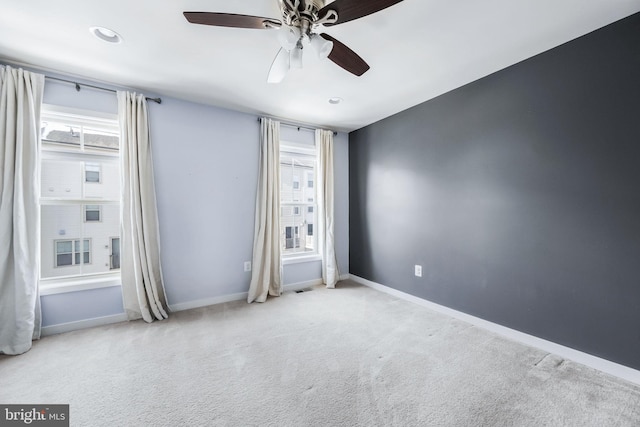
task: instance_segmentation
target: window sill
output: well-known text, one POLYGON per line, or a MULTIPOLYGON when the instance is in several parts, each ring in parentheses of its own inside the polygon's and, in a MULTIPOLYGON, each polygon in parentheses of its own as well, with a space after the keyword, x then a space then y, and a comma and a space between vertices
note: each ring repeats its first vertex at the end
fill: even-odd
POLYGON ((62 278, 48 279, 44 279, 40 280, 40 295, 49 295, 97 289, 111 287, 121 286, 121 278, 119 273, 103 275, 97 277, 62 278))
POLYGON ((314 254, 312 255, 305 255, 291 256, 283 257, 282 262, 283 265, 303 263, 309 262, 322 261, 322 256, 318 254, 314 254))

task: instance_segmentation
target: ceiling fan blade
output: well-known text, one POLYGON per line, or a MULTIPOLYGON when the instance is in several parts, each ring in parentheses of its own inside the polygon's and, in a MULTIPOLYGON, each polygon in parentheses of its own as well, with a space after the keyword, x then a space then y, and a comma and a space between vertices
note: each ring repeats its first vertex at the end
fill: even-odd
POLYGON ((337 0, 324 6, 318 13, 319 17, 324 17, 329 10, 333 10, 337 12, 338 18, 335 23, 325 23, 324 26, 330 26, 340 24, 366 16, 375 13, 402 1, 404 0, 371 0, 367 1, 357 0, 337 0))
POLYGON ((215 26, 239 28, 258 29, 278 28, 283 24, 280 20, 269 18, 255 16, 224 13, 202 12, 183 12, 184 16, 190 23, 215 26))
POLYGON ((358 55, 344 44, 327 34, 323 33, 320 35, 326 40, 333 42, 333 50, 329 53, 328 58, 339 66, 357 76, 360 76, 370 69, 370 66, 358 55))
POLYGON ((290 56, 289 52, 282 48, 281 48, 277 54, 270 68, 267 80, 268 83, 280 83, 284 78, 288 72, 290 68, 290 56))

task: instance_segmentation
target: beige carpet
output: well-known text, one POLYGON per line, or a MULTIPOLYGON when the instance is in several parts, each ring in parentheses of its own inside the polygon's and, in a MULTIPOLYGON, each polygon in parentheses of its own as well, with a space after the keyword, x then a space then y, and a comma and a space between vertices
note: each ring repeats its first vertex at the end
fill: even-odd
POLYGON ((510 341, 470 325, 350 282, 341 282, 338 289, 328 290, 318 287, 304 293, 287 293, 266 303, 249 305, 241 301, 173 314, 168 320, 151 324, 130 322, 43 338, 30 352, 18 357, 0 356, 0 403, 69 403, 72 426, 333 426, 615 426, 640 426, 640 387, 583 366, 510 341))

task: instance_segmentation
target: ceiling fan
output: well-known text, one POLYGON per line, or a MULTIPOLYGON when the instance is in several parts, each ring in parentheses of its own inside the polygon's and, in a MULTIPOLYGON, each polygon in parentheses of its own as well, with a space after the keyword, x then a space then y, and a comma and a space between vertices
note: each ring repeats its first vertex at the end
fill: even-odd
POLYGON ((348 47, 328 34, 321 32, 322 27, 329 27, 364 17, 389 7, 404 0, 277 0, 282 16, 282 20, 248 15, 208 12, 184 12, 184 16, 190 23, 226 27, 257 29, 277 29, 278 39, 282 47, 277 54, 271 66, 267 81, 271 83, 280 83, 291 68, 302 68, 303 51, 309 46, 319 58, 327 58, 355 76, 360 76, 370 69, 369 65, 358 55, 348 47))

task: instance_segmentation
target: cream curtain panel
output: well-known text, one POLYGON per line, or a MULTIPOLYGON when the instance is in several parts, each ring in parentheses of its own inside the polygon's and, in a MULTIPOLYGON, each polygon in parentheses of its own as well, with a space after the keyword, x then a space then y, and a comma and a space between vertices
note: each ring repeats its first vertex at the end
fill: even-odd
POLYGON ((8 66, 0 66, 0 277, 0 354, 20 354, 30 350, 33 339, 40 338, 41 318, 38 285, 40 249, 39 178, 40 113, 44 86, 44 76, 8 66))
POLYGON ((142 318, 148 323, 156 319, 161 320, 167 318, 166 301, 160 262, 160 250, 159 231, 151 149, 149 135, 147 102, 143 95, 118 90, 118 110, 121 133, 121 149, 122 219, 121 242, 122 250, 121 267, 122 289, 125 312, 130 320, 142 318))
POLYGON ((315 135, 316 146, 318 155, 318 184, 319 214, 318 212, 319 247, 322 257, 322 279, 328 288, 334 288, 339 278, 335 248, 334 225, 334 151, 333 131, 317 129, 315 135))
POLYGON ((260 161, 256 203, 251 283, 248 295, 248 302, 263 302, 267 300, 267 295, 280 296, 282 292, 282 272, 280 238, 280 165, 279 154, 280 132, 280 122, 262 117, 261 122, 260 161))

